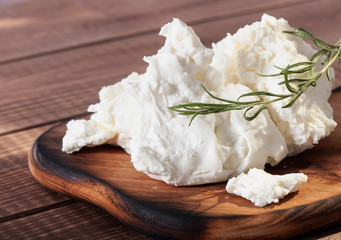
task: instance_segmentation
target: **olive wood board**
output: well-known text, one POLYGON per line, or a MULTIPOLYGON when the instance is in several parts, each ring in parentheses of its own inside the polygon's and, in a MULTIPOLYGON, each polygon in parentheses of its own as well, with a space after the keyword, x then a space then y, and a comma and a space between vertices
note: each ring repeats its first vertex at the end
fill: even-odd
MULTIPOLYGON (((262 208, 254 206, 251 202, 238 196, 227 193, 225 189, 226 182, 199 186, 177 187, 168 185, 163 182, 152 179, 141 172, 137 172, 130 161, 130 156, 120 148, 106 145, 90 148, 85 148, 75 154, 66 154, 61 151, 62 138, 66 130, 65 122, 43 133, 35 142, 29 155, 29 167, 34 177, 43 185, 53 190, 91 203, 104 209, 121 221, 135 229, 157 238, 196 239, 282 239, 296 236, 333 225, 341 224, 341 126, 336 127, 335 131, 313 148, 293 157, 288 157, 274 167, 266 167, 266 171, 275 174, 282 174, 302 172, 308 176, 308 182, 302 185, 298 192, 289 194, 277 204, 271 204, 262 208)), ((341 89, 333 92, 330 101, 334 109, 334 118, 340 126, 341 120, 341 89)))

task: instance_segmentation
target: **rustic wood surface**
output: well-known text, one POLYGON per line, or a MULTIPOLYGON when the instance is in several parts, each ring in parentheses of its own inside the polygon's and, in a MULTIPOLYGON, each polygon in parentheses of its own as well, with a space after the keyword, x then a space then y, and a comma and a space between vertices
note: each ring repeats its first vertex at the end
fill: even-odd
MULTIPOLYGON (((250 202, 235 195, 228 195, 225 190, 226 183, 221 183, 198 186, 184 187, 174 187, 150 178, 141 172, 137 172, 130 161, 130 156, 119 147, 103 146, 92 148, 86 148, 74 154, 68 154, 61 152, 61 139, 65 135, 66 127, 64 122, 51 129, 40 136, 35 143, 29 156, 29 167, 34 177, 41 183, 51 189, 94 204, 106 210, 114 216, 131 227, 159 238, 194 239, 218 238, 227 237, 231 239, 282 239, 299 235, 328 226, 341 224, 341 128, 337 128, 328 138, 324 139, 312 149, 294 157, 287 158, 275 167, 271 167, 267 170, 275 174, 284 174, 296 172, 303 172, 308 176, 309 182, 303 185, 298 192, 291 194, 277 204, 272 204, 262 208, 256 207, 250 202)), ((334 92, 330 100, 335 112, 335 120, 341 125, 341 90, 334 92)))
MULTIPOLYGON (((156 36, 160 27, 174 17, 178 17, 192 26, 206 46, 220 39, 228 32, 233 33, 240 27, 259 19, 264 12, 288 19, 292 26, 299 26, 308 29, 318 36, 330 42, 336 41, 340 38, 341 28, 341 2, 337 0, 281 0, 207 1, 153 0, 143 1, 67 0, 55 1, 33 0, 0 0, 0 162, 0 239, 144 239, 148 237, 123 224, 99 208, 52 191, 38 184, 29 171, 27 163, 27 154, 36 138, 51 126, 64 120, 84 114, 88 105, 98 101, 98 91, 103 85, 112 84, 133 71, 143 72, 146 65, 142 60, 143 55, 153 55, 163 43, 163 38, 156 36)), ((335 226, 300 237, 304 239, 341 239, 341 226, 335 226)), ((341 71, 339 66, 336 71, 338 85, 341 81, 341 71)))

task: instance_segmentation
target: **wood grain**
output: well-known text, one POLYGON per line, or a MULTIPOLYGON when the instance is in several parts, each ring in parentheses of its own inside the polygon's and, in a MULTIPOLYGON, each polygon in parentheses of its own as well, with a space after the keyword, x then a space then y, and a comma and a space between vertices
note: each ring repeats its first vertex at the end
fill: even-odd
MULTIPOLYGON (((143 73, 146 65, 142 60, 143 55, 153 55, 162 45, 164 40, 155 33, 148 34, 86 47, 57 53, 4 65, 0 65, 0 113, 0 135, 45 123, 58 121, 85 113, 87 106, 98 101, 98 91, 102 86, 115 83, 133 71, 143 73)), ((336 34, 335 28, 328 28, 324 26, 334 25, 341 17, 340 1, 336 0, 314 2, 309 4, 272 10, 267 12, 277 17, 288 18, 293 26, 301 26, 310 30, 318 36, 323 36, 328 40, 334 41, 336 34), (313 17, 318 14, 329 14, 330 12, 334 13, 323 20, 313 17), (308 21, 300 14, 309 6, 308 21)), ((233 32, 240 27, 260 19, 263 10, 256 13, 238 16, 231 16, 206 23, 198 23, 193 26, 196 32, 207 46, 225 36, 226 32, 233 32)))
POLYGON ((66 235, 73 239, 91 239, 95 236, 101 239, 148 239, 148 238, 122 224, 108 214, 101 210, 83 203, 77 202, 64 195, 60 194, 41 186, 33 177, 30 172, 27 165, 27 153, 31 147, 34 140, 46 130, 52 126, 50 124, 45 126, 11 134, 10 135, 0 136, 0 187, 1 191, 0 204, 0 239, 64 239, 66 235))
POLYGON ((79 202, 74 202, 71 204, 36 214, 28 216, 11 221, 0 223, 0 239, 4 240, 51 239, 124 239, 138 240, 145 239, 150 239, 142 234, 132 230, 127 226, 124 225, 107 213, 100 209, 85 203, 79 202))
MULTIPOLYGON (((303 172, 308 175, 308 183, 302 186, 299 191, 288 196, 278 204, 272 204, 263 208, 255 207, 251 202, 234 195, 227 194, 225 190, 225 183, 186 187, 175 187, 152 179, 134 169, 130 161, 130 156, 121 149, 109 146, 103 146, 92 148, 87 148, 75 154, 69 155, 61 152, 61 139, 65 132, 65 123, 50 130, 38 138, 33 147, 29 162, 30 169, 34 177, 42 184, 54 190, 92 203, 106 210, 123 222, 136 229, 158 237, 191 238, 214 238, 245 239, 279 239, 291 237, 324 227, 341 223, 341 148, 339 140, 341 136, 341 128, 336 128, 332 135, 322 141, 311 150, 305 152, 295 157, 287 158, 274 168, 268 168, 269 173, 282 174, 294 172, 303 172)), ((335 119, 340 125, 341 121, 341 90, 333 93, 331 100, 335 113, 335 119)))
POLYGON ((27 164, 27 152, 29 151, 33 141, 46 130, 52 126, 47 124, 46 126, 5 136, 0 136, 0 187, 1 191, 0 204, 0 223, 14 217, 19 213, 28 211, 55 204, 69 199, 69 198, 43 188, 36 182, 30 173, 27 164))
POLYGON ((56 1, 34 0, 25 0, 5 3, 6 7, 0 7, 0 63, 21 59, 80 46, 137 35, 152 31, 157 32, 160 27, 174 17, 179 17, 189 23, 234 15, 244 14, 261 10, 266 11, 275 8, 300 4, 310 0, 282 0, 264 1, 260 0, 226 1, 219 0, 205 1, 190 0, 186 1, 176 0, 151 0, 145 1, 127 0, 123 1, 117 0, 60 0, 56 1))

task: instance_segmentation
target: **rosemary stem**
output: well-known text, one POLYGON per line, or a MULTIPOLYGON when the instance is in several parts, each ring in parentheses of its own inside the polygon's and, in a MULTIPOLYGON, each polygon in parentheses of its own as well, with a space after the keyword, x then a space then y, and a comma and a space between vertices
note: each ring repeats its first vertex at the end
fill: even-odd
POLYGON ((341 44, 337 53, 334 53, 336 54, 332 57, 334 58, 331 58, 327 65, 325 65, 325 67, 319 72, 321 73, 325 73, 328 69, 335 61, 339 56, 341 52, 341 44))

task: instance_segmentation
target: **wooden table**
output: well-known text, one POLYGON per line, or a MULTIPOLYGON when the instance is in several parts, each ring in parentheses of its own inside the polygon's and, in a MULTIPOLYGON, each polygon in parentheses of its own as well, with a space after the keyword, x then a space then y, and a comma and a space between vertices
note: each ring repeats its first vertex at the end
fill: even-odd
MULTIPOLYGON (((163 44, 164 38, 156 36, 160 27, 176 16, 192 26, 206 46, 223 38, 227 32, 233 33, 239 28, 260 19, 263 13, 287 19, 292 26, 296 27, 300 26, 309 30, 315 35, 329 42, 336 42, 341 37, 341 0, 251 0, 231 1, 215 0, 211 1, 151 0, 144 1, 132 0, 121 1, 113 0, 49 0, 0 0, 0 169, 0 239, 144 239, 149 238, 126 226, 104 211, 91 205, 51 191, 37 183, 29 171, 27 164, 27 154, 36 138, 47 129, 63 120, 76 117, 85 113, 88 105, 98 102, 98 92, 102 86, 115 83, 133 71, 144 72, 146 65, 141 58, 146 55, 153 55, 163 44)), ((341 225, 303 237, 301 239, 341 239, 341 225)), ((341 81, 341 66, 336 71, 337 81, 341 81)))

